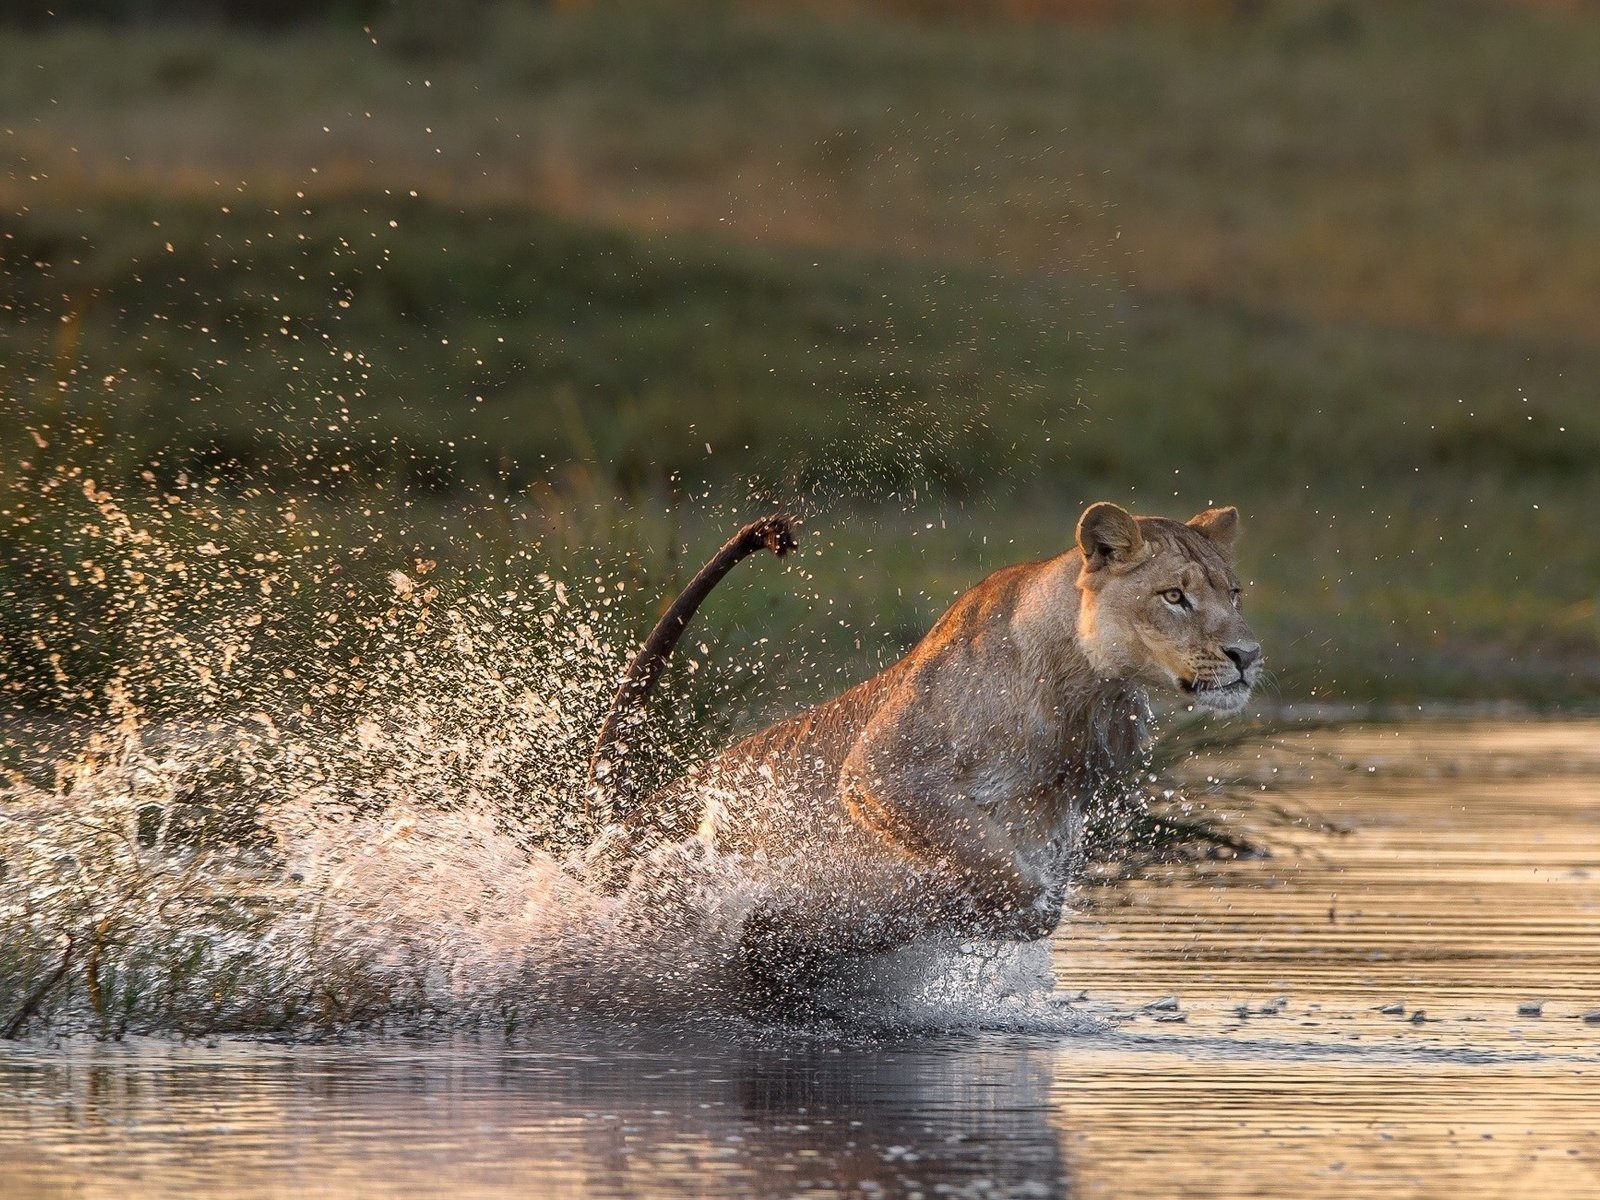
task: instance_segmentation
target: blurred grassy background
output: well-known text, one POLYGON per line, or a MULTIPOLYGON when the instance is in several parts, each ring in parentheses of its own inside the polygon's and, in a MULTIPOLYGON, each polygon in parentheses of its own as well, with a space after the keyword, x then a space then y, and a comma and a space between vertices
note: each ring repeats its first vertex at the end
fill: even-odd
POLYGON ((798 581, 744 580, 715 602, 710 626, 745 647, 763 637, 814 644, 781 702, 822 692, 901 652, 953 595, 993 566, 1063 549, 1083 503, 1104 497, 1178 516, 1220 502, 1245 510, 1250 603, 1285 698, 1348 703, 1502 699, 1584 704, 1600 681, 1600 542, 1589 531, 1600 504, 1600 11, 1589 5, 1241 0, 1231 3, 696 3, 537 5, 473 0, 317 7, 188 4, 170 9, 102 0, 93 18, 23 6, 0 31, 0 670, 17 705, 58 699, 63 653, 75 681, 108 677, 119 657, 115 619, 86 599, 69 554, 84 519, 49 490, 77 469, 137 506, 194 505, 196 542, 231 522, 224 552, 247 560, 265 541, 317 537, 357 575, 428 557, 455 576, 504 583, 540 570, 625 575, 646 595, 669 590, 736 518, 774 500, 799 507, 812 526, 798 581))

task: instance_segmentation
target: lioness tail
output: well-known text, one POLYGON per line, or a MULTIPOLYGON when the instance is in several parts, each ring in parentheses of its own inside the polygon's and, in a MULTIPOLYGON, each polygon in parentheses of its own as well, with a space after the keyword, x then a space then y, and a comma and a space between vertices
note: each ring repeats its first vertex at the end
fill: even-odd
POLYGON ((600 731, 588 770, 589 797, 602 824, 623 817, 635 799, 631 791, 630 762, 633 749, 624 739, 624 733, 641 725, 645 706, 660 674, 696 610, 719 581, 742 559, 763 548, 781 557, 796 547, 795 522, 787 514, 773 514, 749 523, 728 540, 700 570, 662 616, 627 667, 600 731))

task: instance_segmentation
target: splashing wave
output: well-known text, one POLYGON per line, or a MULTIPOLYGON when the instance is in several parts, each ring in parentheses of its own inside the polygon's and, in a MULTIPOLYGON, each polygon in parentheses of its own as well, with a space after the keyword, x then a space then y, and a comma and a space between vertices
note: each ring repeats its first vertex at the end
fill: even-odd
MULTIPOLYGON (((740 924, 785 866, 672 847, 619 898, 593 893, 561 861, 595 832, 582 800, 586 755, 622 656, 601 633, 602 609, 546 575, 521 590, 490 591, 424 579, 432 564, 375 574, 361 587, 302 547, 291 565, 273 548, 230 556, 215 535, 181 530, 171 510, 146 521, 86 480, 87 565, 120 623, 119 664, 88 711, 7 738, 12 769, 0 785, 0 1033, 87 1030, 106 1037, 139 1032, 275 1031, 296 1035, 349 1028, 506 1030, 570 1012, 636 1017, 740 1012, 740 924), (273 651, 275 636, 313 621, 320 632, 310 652, 300 636, 293 658, 273 651), (196 603, 211 612, 202 637, 183 630, 179 616, 196 603), (291 599, 315 588, 320 608, 291 599)), ((929 943, 915 944, 834 980, 825 1007, 853 1018, 950 1025, 1047 1019, 1048 955, 1044 949, 929 943)), ((63 672, 62 689, 83 695, 82 682, 63 672)))

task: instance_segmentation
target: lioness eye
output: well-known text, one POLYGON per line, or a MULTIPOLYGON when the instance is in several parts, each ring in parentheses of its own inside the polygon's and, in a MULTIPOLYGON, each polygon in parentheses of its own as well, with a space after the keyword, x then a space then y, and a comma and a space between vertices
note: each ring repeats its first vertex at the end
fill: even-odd
POLYGON ((1173 588, 1164 591, 1160 593, 1160 598, 1171 605, 1178 606, 1183 605, 1186 598, 1184 593, 1181 589, 1173 588))
POLYGON ((1242 600, 1242 594, 1240 589, 1236 588, 1231 589, 1231 598, 1233 606, 1237 609, 1241 606, 1242 600))

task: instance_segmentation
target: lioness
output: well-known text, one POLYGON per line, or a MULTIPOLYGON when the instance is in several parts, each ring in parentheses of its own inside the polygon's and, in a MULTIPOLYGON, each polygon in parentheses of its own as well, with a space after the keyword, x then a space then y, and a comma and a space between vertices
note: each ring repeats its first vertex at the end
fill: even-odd
MULTIPOLYGON (((965 936, 1028 940, 1046 936, 1059 921, 1074 823, 1094 791, 1136 764, 1147 732, 1147 688, 1168 689, 1204 708, 1230 713, 1244 705, 1262 668, 1261 648, 1242 615, 1233 555, 1240 521, 1234 507, 1209 509, 1186 522, 1134 515, 1103 501, 1081 514, 1074 547, 1054 558, 1003 568, 960 597, 904 659, 841 695, 746 738, 636 806, 592 846, 587 861, 597 876, 618 880, 643 849, 698 834, 709 847, 789 861, 780 876, 793 884, 748 921, 747 960, 755 975, 826 954, 881 951, 931 927, 965 936)), ((792 543, 786 523, 778 533, 749 527, 701 574, 711 581, 658 626, 669 650, 696 603, 737 558, 764 543, 780 553, 792 543)), ((617 704, 641 700, 665 656, 658 644, 645 682, 631 670, 617 704)), ((596 763, 608 773, 604 743, 596 763)))

